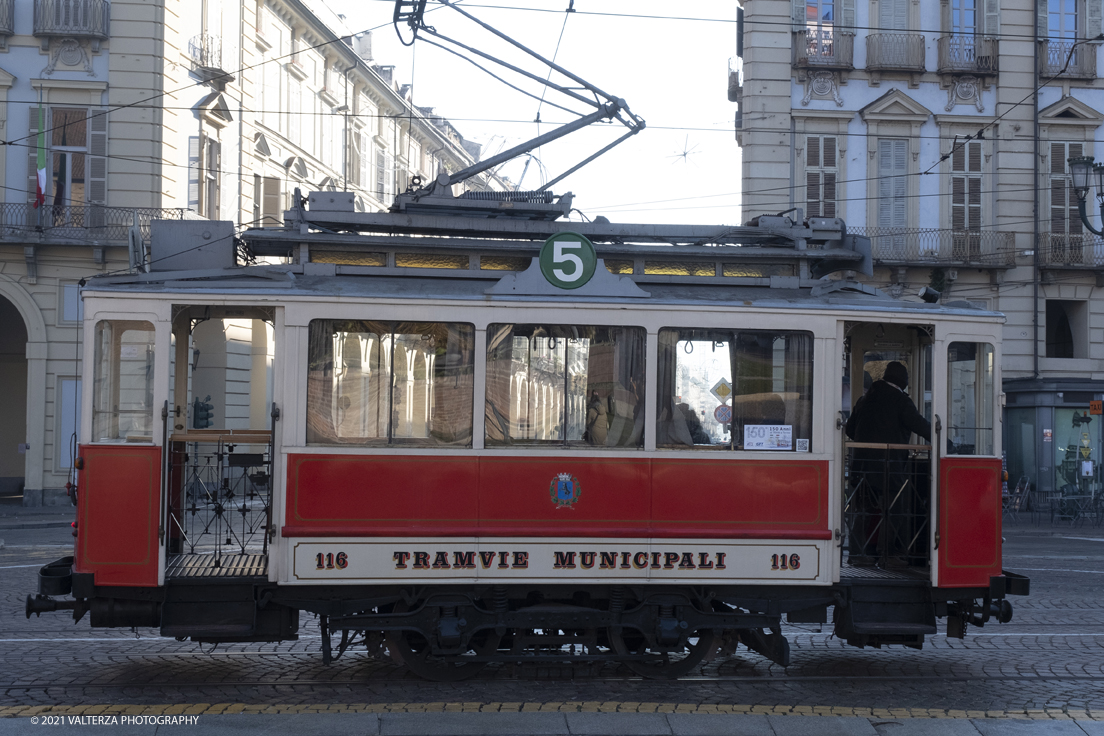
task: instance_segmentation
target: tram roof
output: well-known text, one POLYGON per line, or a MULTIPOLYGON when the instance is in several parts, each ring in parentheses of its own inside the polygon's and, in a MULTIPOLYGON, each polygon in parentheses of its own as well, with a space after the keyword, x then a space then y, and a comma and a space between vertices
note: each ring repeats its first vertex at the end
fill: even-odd
POLYGON ((526 202, 519 217, 512 201, 468 202, 449 196, 434 197, 427 213, 356 213, 348 193, 310 193, 310 211, 301 206, 286 213, 284 227, 250 228, 239 237, 243 247, 257 258, 288 258, 291 263, 237 266, 232 223, 202 220, 153 222, 148 271, 92 278, 85 292, 144 294, 157 298, 226 300, 377 299, 507 304, 513 302, 616 304, 630 308, 657 305, 735 306, 780 309, 834 309, 1002 320, 1002 314, 975 309, 967 302, 944 304, 898 299, 851 279, 853 273, 873 273, 869 239, 849 234, 841 219, 764 214, 741 226, 666 225, 558 222, 527 210, 538 206, 526 202), (591 278, 581 288, 567 290, 551 285, 540 272, 539 255, 547 239, 567 231, 591 241, 598 260, 591 278))
POLYGON ((375 299, 456 302, 477 302, 481 304, 548 303, 611 305, 646 308, 656 306, 696 305, 714 307, 734 306, 788 310, 815 309, 922 315, 932 318, 950 316, 1003 320, 1001 313, 977 309, 966 302, 943 304, 896 299, 861 284, 844 281, 805 282, 793 289, 765 284, 717 283, 721 278, 698 277, 694 283, 676 281, 679 277, 642 277, 633 280, 648 295, 641 297, 624 297, 559 291, 555 294, 487 294, 487 290, 515 272, 491 271, 470 271, 461 276, 443 277, 439 274, 411 273, 430 269, 401 269, 408 272, 399 276, 393 272, 400 269, 371 269, 367 267, 334 267, 335 275, 310 274, 302 265, 262 265, 203 271, 159 272, 95 277, 83 288, 86 295, 116 296, 126 294, 178 300, 239 299, 250 301, 375 299))

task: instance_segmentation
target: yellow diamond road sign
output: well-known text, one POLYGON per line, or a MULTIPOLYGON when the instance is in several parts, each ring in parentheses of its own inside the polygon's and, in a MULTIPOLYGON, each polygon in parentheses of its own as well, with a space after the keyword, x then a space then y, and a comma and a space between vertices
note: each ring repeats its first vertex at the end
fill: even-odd
POLYGON ((728 381, 722 378, 711 388, 711 392, 722 404, 726 402, 732 394, 732 388, 728 381))

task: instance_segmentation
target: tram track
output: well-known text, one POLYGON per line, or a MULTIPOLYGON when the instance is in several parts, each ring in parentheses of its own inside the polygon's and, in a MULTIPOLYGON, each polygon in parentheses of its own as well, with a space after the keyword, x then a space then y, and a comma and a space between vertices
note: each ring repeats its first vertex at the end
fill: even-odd
MULTIPOLYGON (((892 676, 868 674, 864 675, 829 675, 781 677, 773 676, 682 676, 678 683, 776 684, 781 683, 811 683, 835 681, 860 682, 874 681, 917 682, 1104 682, 1104 675, 1002 675, 998 676, 970 675, 949 676, 939 675, 898 675, 892 676)), ((208 688, 224 684, 240 687, 258 687, 287 688, 360 686, 379 683, 370 678, 346 680, 236 680, 224 683, 208 680, 204 681, 140 682, 131 683, 67 684, 0 683, 0 690, 7 696, 11 691, 48 690, 110 690, 170 688, 208 688)), ((653 682, 644 678, 628 675, 622 677, 593 677, 586 680, 588 684, 608 684, 632 682, 653 682)), ((470 685, 487 685, 500 684, 503 680, 492 678, 473 678, 464 682, 470 685)), ((402 679, 404 686, 415 684, 433 686, 420 679, 402 679)), ((513 682, 523 683, 536 681, 531 679, 511 680, 513 682)), ((542 678, 542 681, 554 681, 559 678, 542 678)))

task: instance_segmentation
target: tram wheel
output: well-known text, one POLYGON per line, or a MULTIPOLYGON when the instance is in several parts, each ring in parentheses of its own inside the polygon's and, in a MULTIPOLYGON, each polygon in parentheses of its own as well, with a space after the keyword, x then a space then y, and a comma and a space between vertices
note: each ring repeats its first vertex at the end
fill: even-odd
POLYGON ((676 679, 688 673, 704 659, 716 645, 716 635, 713 629, 704 629, 693 631, 682 648, 650 648, 644 635, 633 629, 623 628, 616 632, 612 629, 607 631, 609 642, 612 649, 618 656, 643 655, 653 655, 646 659, 624 659, 623 664, 633 672, 647 679, 676 679))
MULTIPOLYGON (((415 674, 427 680, 442 682, 455 682, 470 679, 484 669, 488 663, 483 661, 463 661, 465 657, 490 655, 498 649, 502 637, 490 629, 477 632, 472 638, 467 652, 457 656, 445 658, 433 654, 431 644, 422 633, 411 631, 393 631, 388 634, 387 641, 389 649, 400 656, 407 667, 415 674)), ((395 613, 401 613, 409 610, 405 603, 400 602, 395 605, 395 613)))

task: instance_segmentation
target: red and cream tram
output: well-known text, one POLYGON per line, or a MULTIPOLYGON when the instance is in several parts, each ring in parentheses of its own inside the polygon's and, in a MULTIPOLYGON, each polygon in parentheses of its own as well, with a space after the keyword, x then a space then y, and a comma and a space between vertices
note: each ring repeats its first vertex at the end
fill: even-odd
POLYGON ((295 640, 301 612, 320 616, 324 660, 358 648, 397 658, 426 678, 470 677, 488 662, 619 661, 645 677, 674 677, 740 645, 787 665, 785 622, 833 622, 837 634, 856 646, 900 644, 919 648, 944 618, 948 636, 1012 614, 1006 595, 1027 593, 1027 579, 1001 570, 1001 315, 959 305, 895 299, 830 273, 869 268, 869 249, 837 220, 766 218, 735 228, 559 223, 546 214, 506 211, 511 217, 451 217, 435 211, 359 215, 340 195, 325 193, 289 213, 287 228, 248 231, 244 249, 279 264, 237 266, 228 223, 158 223, 148 266, 126 276, 94 278, 84 287, 84 385, 74 554, 44 568, 27 614, 64 609, 98 627, 159 627, 161 634, 204 642, 295 640), (908 366, 911 398, 932 423, 932 441, 891 447, 908 457, 875 484, 851 471, 843 421, 864 390, 894 359, 908 366))

